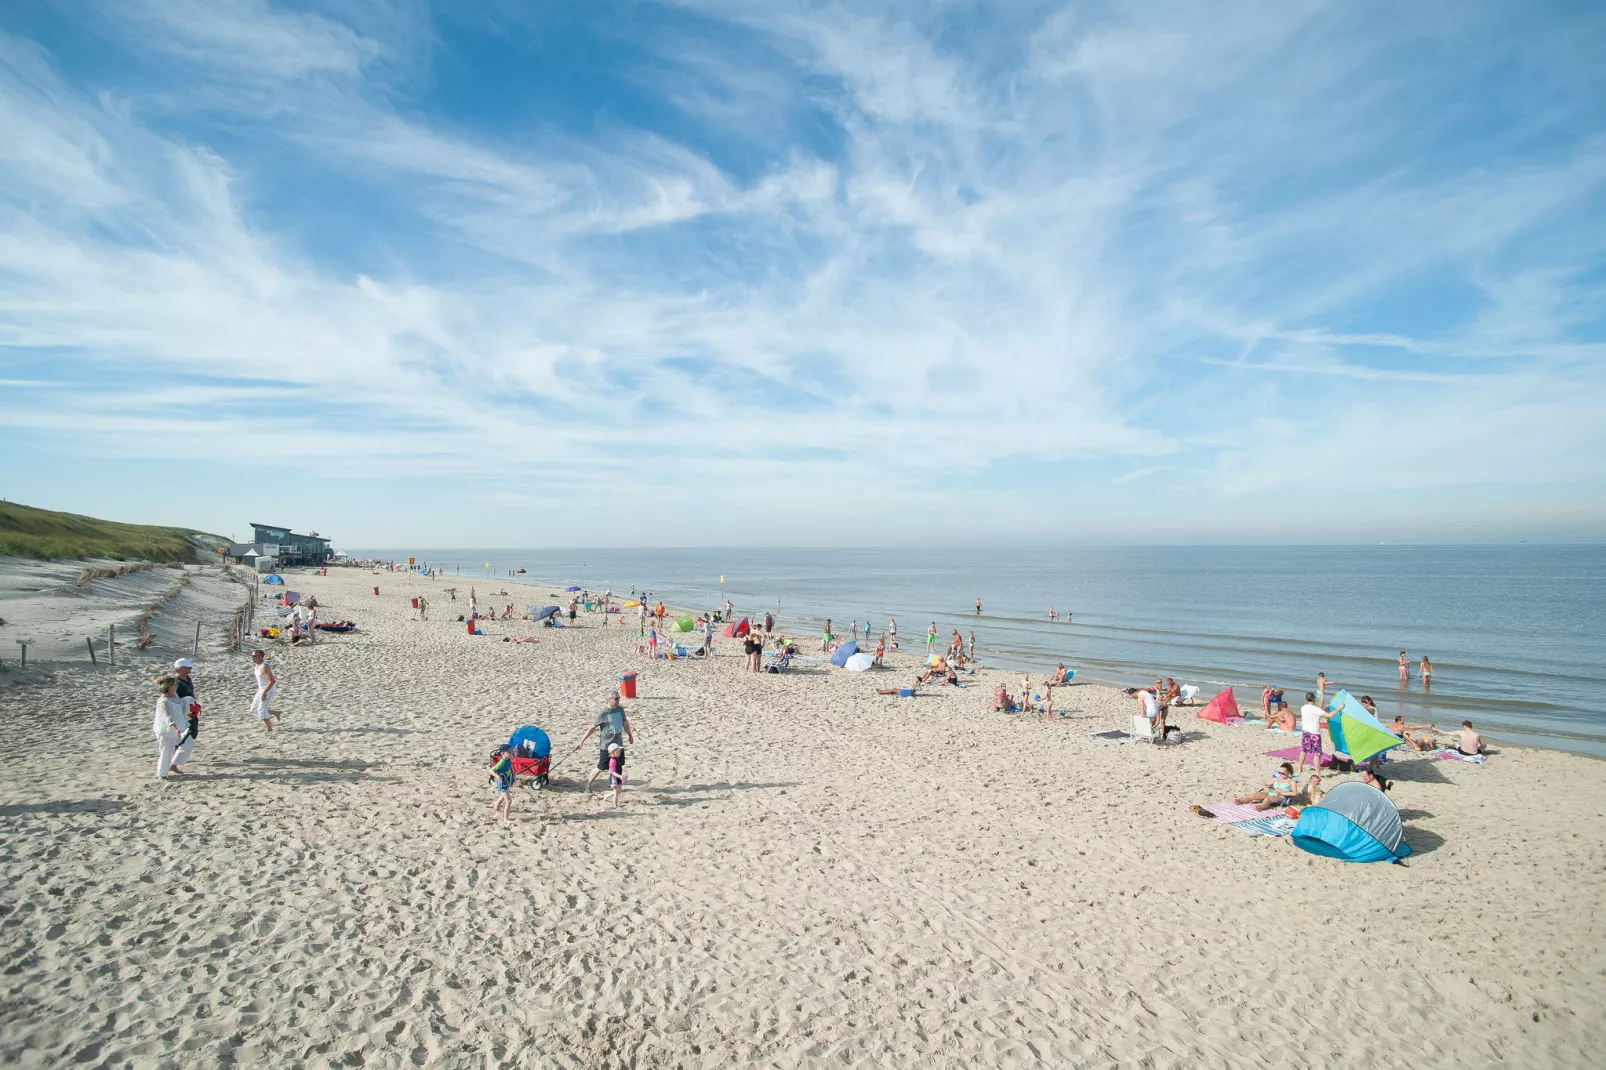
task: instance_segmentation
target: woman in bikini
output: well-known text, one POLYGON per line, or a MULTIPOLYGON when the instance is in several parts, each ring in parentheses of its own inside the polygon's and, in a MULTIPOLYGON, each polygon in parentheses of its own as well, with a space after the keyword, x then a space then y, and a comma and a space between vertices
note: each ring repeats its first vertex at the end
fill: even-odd
POLYGON ((1399 678, 1402 686, 1408 683, 1409 675, 1409 664, 1405 650, 1399 652, 1398 662, 1399 678))
POLYGON ((1421 659, 1419 667, 1419 675, 1421 679, 1423 689, 1428 690, 1431 685, 1431 679, 1434 673, 1433 667, 1428 657, 1425 654, 1421 659))

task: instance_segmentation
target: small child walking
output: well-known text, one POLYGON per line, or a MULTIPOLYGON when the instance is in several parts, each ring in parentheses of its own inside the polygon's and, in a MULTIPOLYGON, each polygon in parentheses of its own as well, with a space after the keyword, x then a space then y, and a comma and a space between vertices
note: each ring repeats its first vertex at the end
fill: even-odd
POLYGON ((501 815, 504 823, 511 823, 511 813, 512 791, 515 781, 511 756, 504 748, 499 748, 491 754, 490 776, 499 797, 493 809, 501 815))
POLYGON ((623 754, 623 746, 617 742, 609 745, 608 754, 609 787, 612 797, 612 804, 616 809, 620 804, 620 796, 626 781, 626 774, 622 764, 623 754))

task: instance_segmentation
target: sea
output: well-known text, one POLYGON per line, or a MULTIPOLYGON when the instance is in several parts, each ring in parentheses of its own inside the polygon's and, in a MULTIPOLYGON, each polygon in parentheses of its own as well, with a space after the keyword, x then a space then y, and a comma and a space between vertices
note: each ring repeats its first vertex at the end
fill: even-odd
POLYGON ((1281 687, 1296 710, 1319 673, 1357 695, 1370 694, 1385 722, 1399 710, 1409 723, 1456 727, 1465 718, 1497 739, 1606 756, 1606 546, 1518 544, 1473 546, 1142 546, 1047 549, 725 549, 353 550, 352 557, 425 563, 496 590, 521 582, 650 595, 682 610, 713 609, 730 600, 739 614, 776 613, 781 628, 814 635, 828 617, 836 634, 848 635, 851 621, 880 633, 894 620, 903 652, 924 652, 924 633, 933 621, 945 642, 952 628, 975 633, 978 658, 986 665, 1042 674, 1062 662, 1081 679, 1130 686, 1165 676, 1200 685, 1205 697, 1231 686, 1241 707, 1258 708, 1262 685, 1281 687), (1410 679, 1401 685, 1396 660, 1403 649, 1411 663, 1410 679), (1428 687, 1417 669, 1425 654, 1435 669, 1428 687))

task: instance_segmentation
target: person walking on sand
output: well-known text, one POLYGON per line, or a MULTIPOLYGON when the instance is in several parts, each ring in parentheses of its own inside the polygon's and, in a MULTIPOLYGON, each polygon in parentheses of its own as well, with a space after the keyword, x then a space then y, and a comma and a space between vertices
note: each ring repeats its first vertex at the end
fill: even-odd
POLYGON ((277 693, 277 679, 266 660, 264 650, 258 649, 251 654, 255 687, 250 709, 251 714, 261 721, 266 731, 271 732, 273 725, 271 705, 277 693))
POLYGON ((187 718, 187 727, 182 735, 176 752, 171 763, 170 772, 183 775, 183 767, 193 751, 198 735, 200 706, 197 700, 192 675, 194 664, 189 658, 181 658, 174 662, 174 675, 176 679, 175 695, 181 702, 187 718))
POLYGON ((621 704, 618 692, 610 694, 605 708, 598 713, 593 723, 575 747, 577 752, 594 733, 598 734, 601 747, 597 765, 586 781, 585 791, 589 793, 595 780, 601 773, 618 774, 622 775, 625 767, 625 744, 634 745, 633 729, 621 704), (616 753, 610 749, 615 745, 619 745, 616 753))
POLYGON ((515 778, 511 756, 504 748, 499 748, 491 754, 490 777, 499 797, 493 810, 502 816, 503 823, 511 823, 511 805, 515 778))
POLYGON ((1402 686, 1408 683, 1409 677, 1409 664, 1406 651, 1400 650, 1398 660, 1399 679, 1402 686))
POLYGON ((1323 709, 1317 702, 1318 695, 1309 691, 1300 712, 1300 726, 1301 734, 1298 770, 1302 773, 1308 760, 1314 770, 1319 771, 1323 752, 1321 731, 1323 719, 1323 709))
POLYGON ((155 679, 159 694, 153 721, 153 733, 158 745, 156 773, 157 779, 167 781, 172 770, 173 760, 181 738, 186 729, 187 719, 182 702, 176 695, 177 677, 170 675, 164 675, 155 679))
POLYGON ((821 643, 820 647, 821 651, 829 651, 832 638, 832 631, 831 633, 832 622, 830 618, 826 618, 822 630, 821 643))
POLYGON ((427 615, 428 602, 425 597, 421 596, 418 598, 419 620, 427 620, 427 615))

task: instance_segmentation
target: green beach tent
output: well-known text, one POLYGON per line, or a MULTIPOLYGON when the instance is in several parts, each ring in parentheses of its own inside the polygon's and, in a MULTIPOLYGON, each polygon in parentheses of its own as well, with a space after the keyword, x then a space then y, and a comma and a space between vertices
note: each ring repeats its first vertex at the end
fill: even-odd
POLYGON ((668 630, 672 632, 690 632, 694 630, 695 624, 693 617, 686 615, 678 618, 673 622, 668 630))
POLYGON ((1362 762, 1392 747, 1403 744, 1403 740, 1389 731, 1346 690, 1341 690, 1333 697, 1328 709, 1329 718, 1328 725, 1335 751, 1349 755, 1355 762, 1362 762))

